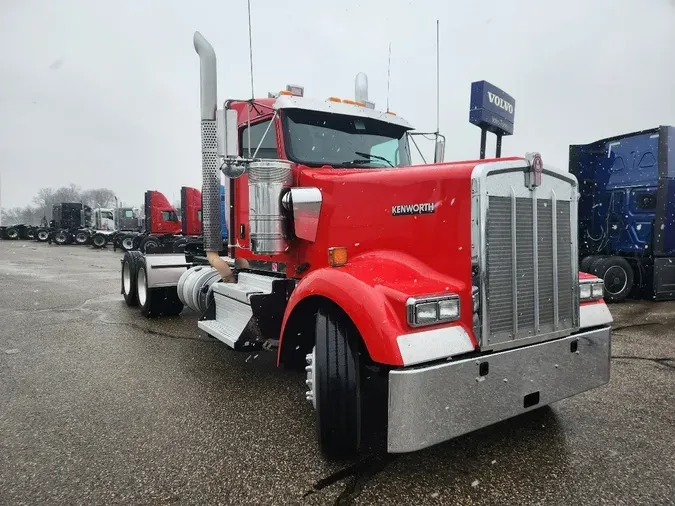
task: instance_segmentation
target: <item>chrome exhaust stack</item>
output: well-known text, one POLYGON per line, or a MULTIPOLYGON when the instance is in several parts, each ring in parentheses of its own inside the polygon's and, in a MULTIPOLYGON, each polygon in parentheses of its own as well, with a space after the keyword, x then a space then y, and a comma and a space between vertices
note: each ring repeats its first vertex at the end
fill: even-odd
POLYGON ((201 118, 202 172, 202 226, 205 251, 210 252, 220 252, 223 248, 223 244, 221 224, 221 211, 220 176, 217 149, 217 128, 216 121, 217 99, 217 67, 215 51, 209 42, 197 31, 193 38, 194 47, 200 59, 200 96, 201 118))

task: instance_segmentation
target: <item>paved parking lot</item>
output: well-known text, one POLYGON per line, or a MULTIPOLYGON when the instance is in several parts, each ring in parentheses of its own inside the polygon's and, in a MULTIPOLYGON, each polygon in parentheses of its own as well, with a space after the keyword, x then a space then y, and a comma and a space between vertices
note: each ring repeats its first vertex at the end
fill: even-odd
POLYGON ((675 505, 675 303, 628 303, 611 307, 616 319, 611 384, 527 415, 417 453, 399 456, 369 455, 359 462, 333 464, 323 461, 314 442, 313 413, 304 398, 304 376, 275 368, 273 353, 238 354, 197 331, 194 313, 161 320, 145 320, 138 311, 126 307, 119 292, 119 252, 0 240, 0 505, 186 504, 320 504, 599 505, 675 505))

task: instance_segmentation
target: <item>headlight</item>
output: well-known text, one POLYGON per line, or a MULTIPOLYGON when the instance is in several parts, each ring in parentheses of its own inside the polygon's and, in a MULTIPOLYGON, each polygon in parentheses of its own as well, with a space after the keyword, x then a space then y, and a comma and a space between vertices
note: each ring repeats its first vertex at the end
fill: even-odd
POLYGON ((460 318, 460 305, 459 296, 455 294, 449 295, 413 298, 409 298, 407 302, 407 312, 408 322, 410 326, 415 327, 454 321, 460 318))
POLYGON ((591 280, 585 280, 581 282, 579 287, 580 289, 579 293, 581 302, 587 301, 598 300, 603 298, 604 292, 604 284, 602 280, 598 279, 591 280))

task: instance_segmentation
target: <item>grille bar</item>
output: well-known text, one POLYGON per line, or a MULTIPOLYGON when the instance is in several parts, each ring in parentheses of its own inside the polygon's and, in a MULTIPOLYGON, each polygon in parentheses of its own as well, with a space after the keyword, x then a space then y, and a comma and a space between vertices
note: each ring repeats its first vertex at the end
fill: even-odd
MULTIPOLYGON (((511 192, 511 221, 512 225, 511 230, 511 258, 512 271, 513 273, 517 272, 517 200, 515 191, 512 187, 511 192)), ((517 335, 518 331, 518 289, 517 278, 514 274, 512 277, 512 287, 513 335, 517 335)))

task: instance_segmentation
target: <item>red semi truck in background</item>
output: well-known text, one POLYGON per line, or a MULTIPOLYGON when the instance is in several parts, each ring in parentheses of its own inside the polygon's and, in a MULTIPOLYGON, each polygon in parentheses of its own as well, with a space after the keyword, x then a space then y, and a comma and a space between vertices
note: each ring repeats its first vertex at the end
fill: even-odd
POLYGON ((181 208, 180 217, 177 210, 161 192, 154 190, 146 190, 144 198, 145 206, 144 231, 137 233, 131 232, 120 235, 117 239, 117 244, 123 249, 128 251, 138 249, 143 252, 150 250, 177 251, 184 247, 191 237, 201 236, 201 192, 195 188, 187 187, 181 187, 181 208))
POLYGON ((306 367, 307 398, 315 409, 319 446, 330 457, 358 452, 362 444, 363 424, 378 404, 370 397, 379 378, 387 390, 378 397, 384 404, 388 452, 407 452, 420 449, 608 383, 610 374, 611 316, 602 298, 602 280, 579 272, 576 221, 578 186, 574 176, 545 169, 540 155, 446 163, 438 155, 434 164, 411 166, 409 137, 412 127, 398 115, 377 111, 367 97, 367 82, 361 74, 357 79, 355 100, 305 98, 303 88, 293 86, 269 99, 228 100, 217 110, 215 52, 198 32, 193 40, 201 62, 201 108, 203 199, 203 243, 200 251, 188 255, 127 253, 122 261, 122 292, 128 305, 140 305, 146 315, 177 314, 186 306, 200 312, 198 327, 235 350, 278 349, 278 364, 306 367), (222 241, 219 186, 221 170, 226 176, 228 243, 222 241), (222 260, 236 267, 234 282, 221 282, 222 260))

